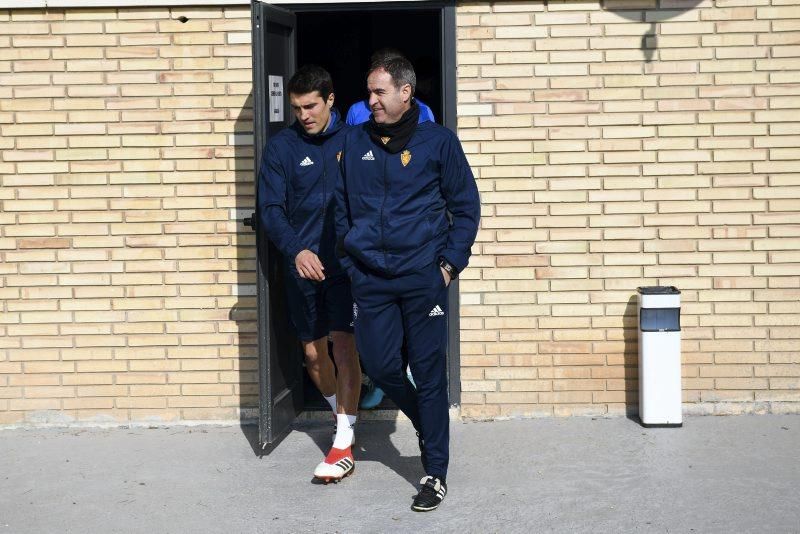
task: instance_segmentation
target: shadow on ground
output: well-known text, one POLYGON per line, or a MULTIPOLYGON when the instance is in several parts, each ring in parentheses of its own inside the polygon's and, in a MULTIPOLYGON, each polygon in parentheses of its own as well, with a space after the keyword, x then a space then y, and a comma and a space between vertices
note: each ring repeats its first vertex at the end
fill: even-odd
MULTIPOLYGON (((368 461, 377 462, 385 466, 407 481, 413 486, 417 485, 422 468, 419 455, 413 456, 403 456, 389 437, 397 431, 397 424, 393 421, 369 421, 356 425, 356 443, 353 447, 353 453, 357 463, 361 461, 368 461)), ((332 425, 322 421, 302 421, 295 424, 294 430, 307 435, 314 443, 320 451, 321 460, 331 447, 333 433, 332 425)))

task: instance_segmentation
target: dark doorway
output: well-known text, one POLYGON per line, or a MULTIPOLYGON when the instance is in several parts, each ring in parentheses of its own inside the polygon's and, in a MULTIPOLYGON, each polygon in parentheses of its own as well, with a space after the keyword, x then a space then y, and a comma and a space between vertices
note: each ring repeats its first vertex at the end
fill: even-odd
POLYGON ((330 72, 334 81, 337 108, 345 115, 350 105, 365 98, 366 74, 371 54, 383 48, 397 49, 411 61, 417 74, 417 97, 431 107, 437 122, 442 123, 442 87, 440 10, 399 10, 328 12, 297 12, 297 60, 298 66, 310 63, 318 64, 330 72))
MULTIPOLYGON (((334 81, 335 105, 344 118, 350 106, 366 97, 366 74, 372 53, 383 48, 392 48, 398 50, 411 61, 415 68, 418 82, 416 96, 430 107, 437 122, 442 123, 442 89, 440 9, 331 11, 310 12, 295 11, 297 28, 297 65, 317 64, 329 71, 334 81)), ((305 409, 310 410, 328 410, 328 404, 305 372, 303 392, 305 409)), ((385 397, 378 409, 394 409, 394 404, 385 397)))

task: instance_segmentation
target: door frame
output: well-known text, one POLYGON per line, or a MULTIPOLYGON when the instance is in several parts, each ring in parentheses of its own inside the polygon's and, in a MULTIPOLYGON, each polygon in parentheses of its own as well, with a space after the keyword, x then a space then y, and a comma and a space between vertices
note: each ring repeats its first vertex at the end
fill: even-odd
MULTIPOLYGON (((442 125, 457 133, 456 13, 455 0, 436 0, 432 1, 361 3, 320 3, 316 4, 284 3, 278 4, 279 9, 290 11, 294 14, 333 11, 371 11, 414 10, 439 11, 441 48, 442 104, 442 125)), ((455 279, 450 285, 448 296, 448 338, 447 369, 449 405, 453 407, 461 404, 460 364, 460 310, 459 280, 455 279)), ((257 268, 258 286, 258 354, 260 370, 269 370, 271 340, 273 336, 271 329, 268 275, 261 268, 257 268)), ((261 10, 254 4, 261 4, 261 0, 253 0, 252 13, 254 78, 258 77, 260 84, 253 83, 253 110, 257 110, 263 101, 266 84, 266 73, 264 67, 262 32, 255 31, 257 17, 261 10)), ((254 177, 256 192, 258 187, 258 172, 263 146, 259 146, 266 137, 268 125, 260 113, 254 113, 254 152, 255 156, 254 177)), ((257 243, 257 263, 266 266, 268 251, 265 244, 257 243)), ((259 408, 259 424, 270 424, 262 420, 265 416, 264 404, 267 400, 260 393, 259 408)), ((252 216, 257 233, 256 242, 266 239, 258 228, 258 212, 252 216)), ((266 372, 259 371, 259 381, 267 379, 266 372)), ((263 384, 259 384, 259 391, 263 390, 263 384)), ((280 443, 278 438, 271 446, 280 443)), ((290 45, 296 49, 294 40, 290 45)), ((262 448, 268 445, 262 441, 262 448)))

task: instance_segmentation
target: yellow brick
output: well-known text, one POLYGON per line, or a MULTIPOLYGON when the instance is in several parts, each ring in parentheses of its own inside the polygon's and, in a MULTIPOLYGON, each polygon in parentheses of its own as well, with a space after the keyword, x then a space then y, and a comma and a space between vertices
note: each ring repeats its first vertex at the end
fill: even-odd
MULTIPOLYGON (((45 35, 39 35, 32 33, 29 35, 14 35, 12 38, 13 47, 18 48, 34 48, 59 47, 64 46, 64 37, 45 35)), ((41 33, 48 34, 47 30, 41 33)), ((19 28, 18 24, 13 26, 19 28)))
POLYGON ((181 391, 181 386, 177 384, 159 384, 155 385, 130 385, 130 395, 133 397, 152 397, 165 396, 180 395, 181 391))
POLYGON ((41 398, 46 399, 69 398, 75 396, 75 388, 68 386, 65 387, 61 386, 54 386, 50 387, 44 386, 29 386, 25 388, 25 397, 29 399, 41 398))
POLYGON ((115 403, 117 408, 128 409, 152 409, 167 408, 167 398, 163 397, 123 397, 116 399, 115 403))
POLYGON ((134 360, 129 363, 131 371, 151 372, 156 371, 172 371, 180 369, 180 363, 176 361, 158 360, 134 360))
POLYGON ((67 20, 104 20, 110 18, 114 18, 116 14, 113 9, 83 9, 79 10, 69 10, 64 13, 64 18, 67 20))
POLYGON ((206 395, 228 395, 232 393, 233 389, 232 385, 226 384, 184 384, 180 386, 181 395, 193 396, 198 395, 202 396, 206 395))
MULTIPOLYGON (((54 361, 42 362, 26 361, 24 364, 24 369, 26 374, 31 373, 43 373, 47 374, 62 373, 69 373, 75 371, 75 364, 71 362, 62 362, 54 361)), ((28 351, 29 353, 34 351, 28 351)))
POLYGON ((714 382, 717 389, 726 390, 730 389, 737 390, 747 390, 768 389, 768 383, 767 379, 759 378, 716 378, 714 382))
POLYGON ((117 374, 115 379, 117 384, 166 384, 166 375, 162 373, 153 373, 129 372, 125 373, 117 374))
POLYGON ((218 19, 222 18, 222 8, 218 7, 210 7, 202 6, 200 7, 176 7, 171 10, 172 15, 175 19, 180 16, 184 16, 190 19, 218 19))
POLYGON ((184 419, 191 420, 231 420, 240 416, 235 408, 216 408, 210 407, 208 408, 185 408, 181 410, 184 419))
POLYGON ((157 25, 155 21, 114 21, 105 23, 105 32, 110 34, 117 33, 155 33, 157 30, 157 25))
POLYGON ((59 410, 61 407, 61 401, 58 399, 10 399, 8 405, 11 411, 25 411, 48 410, 59 410))
POLYGON ((102 23, 96 22, 55 22, 50 25, 50 31, 54 34, 64 34, 68 35, 81 34, 103 34, 103 27, 102 23))
MULTIPOLYGON (((21 375, 13 376, 13 375, 9 377, 8 384, 12 386, 57 386, 59 382, 59 377, 54 375, 21 375)), ((47 395, 30 395, 32 396, 43 397, 47 397, 47 395)))
POLYGON ((0 24, 0 35, 26 35, 45 34, 49 33, 48 23, 35 22, 35 20, 41 21, 44 17, 40 12, 32 11, 28 12, 22 11, 15 12, 15 20, 20 20, 24 20, 24 14, 28 13, 28 17, 32 14, 39 17, 33 21, 28 20, 23 23, 4 23, 0 24), (22 19, 18 17, 23 17, 22 19))
MULTIPOLYGON (((91 58, 96 59, 103 59, 103 48, 73 46, 68 48, 58 49, 53 49, 53 59, 87 59, 91 58)), ((58 70, 64 70, 63 68, 58 70)))
POLYGON ((496 382, 492 381, 476 380, 471 380, 465 379, 462 374, 462 379, 461 383, 462 391, 469 392, 493 392, 497 390, 496 382))

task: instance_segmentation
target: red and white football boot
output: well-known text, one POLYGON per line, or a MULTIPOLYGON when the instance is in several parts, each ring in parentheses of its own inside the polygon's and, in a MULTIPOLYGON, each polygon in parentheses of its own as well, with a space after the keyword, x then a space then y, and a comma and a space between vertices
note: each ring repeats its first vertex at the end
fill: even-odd
POLYGON ((337 483, 354 472, 355 464, 353 457, 351 447, 344 449, 332 448, 324 460, 315 468, 314 477, 322 481, 326 484, 332 482, 337 483))

